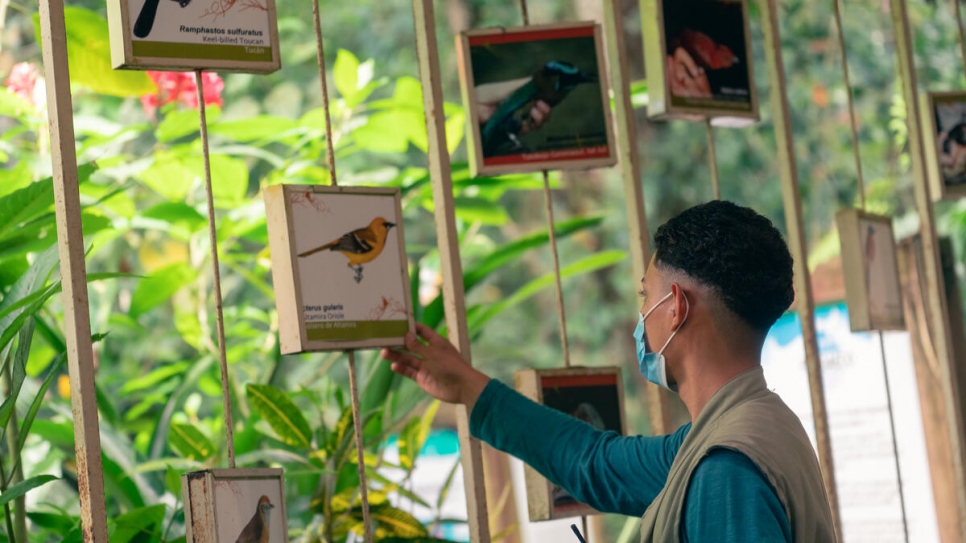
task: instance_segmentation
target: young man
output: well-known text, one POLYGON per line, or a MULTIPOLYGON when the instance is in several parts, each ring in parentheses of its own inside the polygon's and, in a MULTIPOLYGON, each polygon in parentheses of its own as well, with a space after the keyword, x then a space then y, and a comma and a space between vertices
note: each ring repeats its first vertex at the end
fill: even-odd
POLYGON ((792 259, 780 234, 768 220, 752 210, 716 200, 690 209, 667 222, 655 234, 655 251, 641 284, 641 310, 635 336, 640 371, 652 382, 679 394, 692 419, 671 435, 624 437, 598 429, 531 401, 466 364, 448 341, 425 326, 417 330, 424 343, 410 335, 406 351, 382 351, 394 371, 415 380, 427 393, 444 401, 465 404, 470 413, 471 433, 497 448, 520 458, 581 501, 603 511, 642 517, 641 542, 830 542, 835 540, 830 511, 817 459, 801 423, 778 396, 767 389, 760 363, 765 334, 793 301, 792 259))

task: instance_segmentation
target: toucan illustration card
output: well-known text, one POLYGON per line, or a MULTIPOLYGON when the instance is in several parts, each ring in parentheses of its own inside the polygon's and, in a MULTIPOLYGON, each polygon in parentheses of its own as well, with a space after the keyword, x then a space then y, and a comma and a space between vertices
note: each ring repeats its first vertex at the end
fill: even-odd
POLYGON ((280 69, 275 0, 108 0, 108 17, 113 68, 141 70, 190 70, 201 69, 256 73, 269 73, 280 69))
POLYGON ((574 24, 485 29, 466 32, 457 38, 461 86, 469 123, 467 130, 470 163, 473 176, 482 175, 560 169, 585 169, 616 164, 609 108, 607 78, 602 50, 600 27, 592 22, 574 24))
MULTIPOLYGON (((542 404, 581 420, 602 431, 612 431, 624 436, 626 430, 620 367, 571 367, 567 368, 520 370, 514 374, 515 387, 522 394, 542 404)), ((531 521, 536 521, 597 514, 596 510, 578 501, 564 489, 546 479, 528 465, 525 470, 529 515, 531 521)))
POLYGON ((182 490, 184 495, 186 536, 187 543, 219 542, 234 543, 283 543, 288 541, 287 522, 284 496, 283 473, 282 469, 215 469, 182 474, 182 490))
POLYGON ((711 120, 713 124, 725 126, 743 126, 755 122, 759 116, 754 82, 746 1, 742 0, 641 0, 641 11, 648 85, 648 116, 657 119, 711 120))
POLYGON ((414 329, 399 191, 395 189, 364 187, 334 187, 311 185, 276 185, 265 188, 264 194, 279 323, 280 344, 283 353, 370 348, 402 345, 406 333, 414 329))

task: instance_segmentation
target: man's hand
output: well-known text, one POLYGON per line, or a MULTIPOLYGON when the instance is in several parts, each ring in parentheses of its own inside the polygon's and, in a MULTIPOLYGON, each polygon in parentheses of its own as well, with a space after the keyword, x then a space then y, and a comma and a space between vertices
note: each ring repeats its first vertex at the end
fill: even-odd
POLYGON ((391 370, 416 382, 427 394, 446 402, 464 404, 470 412, 480 394, 490 380, 486 375, 472 368, 449 341, 427 326, 417 323, 416 328, 419 339, 413 334, 407 334, 405 350, 385 349, 380 353, 382 357, 391 362, 391 370))

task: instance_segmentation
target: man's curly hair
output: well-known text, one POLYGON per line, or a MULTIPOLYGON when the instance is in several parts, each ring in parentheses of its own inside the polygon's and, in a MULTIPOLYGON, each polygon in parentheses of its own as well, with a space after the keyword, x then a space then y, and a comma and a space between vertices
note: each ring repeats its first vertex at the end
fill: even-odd
POLYGON ((663 268, 669 267, 686 275, 715 290, 726 307, 757 331, 765 333, 789 307, 794 299, 792 257, 780 233, 769 220, 751 209, 725 201, 712 201, 688 209, 662 225, 655 234, 655 262, 663 268))

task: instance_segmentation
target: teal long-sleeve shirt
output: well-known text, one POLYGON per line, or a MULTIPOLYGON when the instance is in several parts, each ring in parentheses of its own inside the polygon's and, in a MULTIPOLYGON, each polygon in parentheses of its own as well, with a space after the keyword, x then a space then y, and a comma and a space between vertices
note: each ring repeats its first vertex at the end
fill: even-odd
MULTIPOLYGON (((602 432, 584 422, 532 401, 496 380, 491 380, 478 399, 470 416, 470 430, 474 436, 524 461, 550 480, 568 491, 576 499, 600 511, 640 517, 660 492, 666 481, 673 461, 691 427, 690 422, 669 435, 651 437, 639 436, 623 437, 614 432, 602 432)), ((689 484, 681 527, 681 541, 687 543, 792 542, 791 531, 787 515, 773 488, 760 471, 744 454, 728 449, 715 449, 700 462, 689 484)))

